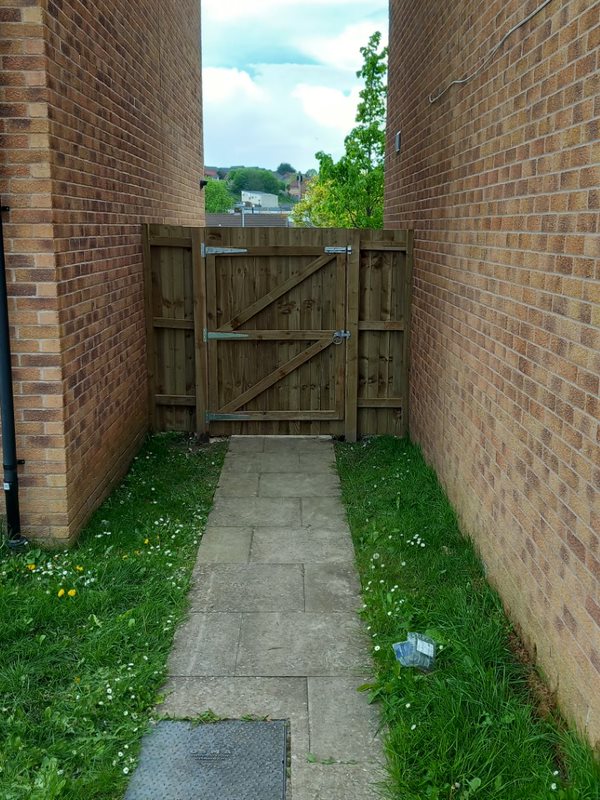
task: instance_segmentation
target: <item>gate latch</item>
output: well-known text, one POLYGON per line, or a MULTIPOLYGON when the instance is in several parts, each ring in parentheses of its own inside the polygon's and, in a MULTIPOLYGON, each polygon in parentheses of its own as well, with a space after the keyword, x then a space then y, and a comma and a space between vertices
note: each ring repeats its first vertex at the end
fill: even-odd
POLYGON ((349 331, 343 330, 339 330, 334 332, 332 342, 333 340, 333 344, 338 345, 342 344, 344 340, 350 338, 351 334, 349 331))

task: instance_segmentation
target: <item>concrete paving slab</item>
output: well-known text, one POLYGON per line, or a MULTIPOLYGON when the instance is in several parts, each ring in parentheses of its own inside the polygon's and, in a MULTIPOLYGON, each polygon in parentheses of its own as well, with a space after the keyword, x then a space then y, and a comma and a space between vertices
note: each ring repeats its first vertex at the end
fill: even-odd
POLYGON ((308 453, 301 451, 298 452, 298 459, 300 471, 311 471, 312 473, 327 474, 332 474, 337 476, 335 469, 335 458, 333 448, 322 451, 320 450, 308 453))
POLYGON ((308 704, 306 679, 302 677, 287 678, 265 677, 178 677, 170 679, 164 688, 165 700, 158 708, 159 713, 174 717, 197 717, 209 709, 223 719, 240 719, 248 715, 259 718, 289 719, 291 723, 291 742, 293 755, 306 757, 309 751, 308 720, 308 704))
POLYGON ((279 678, 275 677, 228 677, 178 677, 170 678, 162 691, 165 695, 165 699, 158 709, 161 714, 180 717, 200 715, 209 709, 222 718, 241 718, 246 715, 283 719, 289 715, 290 709, 298 716, 307 719, 308 715, 307 679, 300 677, 279 678))
POLYGON ((305 437, 300 436, 292 437, 266 437, 264 440, 264 452, 276 452, 283 453, 293 451, 307 453, 313 453, 328 452, 333 458, 333 450, 331 438, 305 437))
POLYGON ((354 610, 362 604, 354 564, 352 540, 340 496, 332 442, 312 437, 293 438, 234 437, 231 441, 207 531, 199 549, 190 597, 194 611, 178 631, 169 664, 168 696, 159 712, 189 718, 211 709, 221 717, 239 718, 245 715, 291 720, 291 783, 287 796, 296 800, 372 800, 379 796, 372 785, 382 777, 377 771, 381 746, 375 735, 378 714, 355 689, 371 671, 370 640, 354 610))
POLYGON ((312 563, 325 562, 329 563, 344 562, 353 562, 354 554, 352 543, 347 533, 337 530, 314 528, 299 528, 259 527, 254 529, 249 561, 267 563, 312 563))
POLYGON ((258 497, 250 498, 217 498, 209 517, 210 523, 217 526, 232 527, 245 527, 259 523, 272 526, 285 526, 296 527, 300 516, 300 501, 296 499, 282 499, 258 497))
POLYGON ((378 735, 379 715, 376 707, 368 703, 367 693, 357 691, 357 687, 367 682, 369 678, 328 677, 308 677, 308 694, 310 721, 310 752, 319 760, 332 759, 345 762, 380 762, 382 757, 382 746, 378 735))
POLYGON ((229 452, 234 453, 255 453, 264 451, 264 447, 265 437, 256 436, 231 436, 229 443, 229 452))
POLYGON ((219 612, 236 613, 287 611, 304 611, 303 570, 301 564, 253 564, 232 565, 214 564, 201 566, 195 574, 194 586, 189 594, 192 612, 219 612))
POLYGON ((197 565, 209 563, 221 563, 225 564, 238 563, 247 563, 249 559, 252 539, 252 529, 240 527, 221 527, 209 525, 202 538, 196 562, 197 565))
POLYGON ((335 497, 318 497, 314 498, 302 498, 302 527, 312 526, 322 528, 339 528, 346 532, 350 535, 346 515, 339 498, 335 497))
POLYGON ((175 676, 234 675, 236 658, 242 615, 223 613, 192 613, 183 625, 179 627, 175 635, 174 646, 168 664, 168 675, 175 676))
POLYGON ((258 473, 269 472, 280 473, 297 472, 302 471, 300 465, 300 457, 296 452, 278 453, 270 453, 257 453, 253 454, 243 453, 228 453, 225 460, 224 467, 224 472, 230 473, 258 473))
MULTIPOLYGON (((309 739, 308 707, 306 678, 224 677, 212 677, 196 678, 177 677, 169 679, 162 691, 165 695, 165 700, 157 709, 158 713, 177 718, 193 718, 210 710, 223 719, 240 719, 246 716, 288 720, 290 733, 290 759, 292 770, 297 763, 305 763, 310 752, 309 739)), ((287 796, 291 798, 291 789, 289 785, 287 796)))
POLYGON ((298 472, 284 474, 270 473, 260 475, 259 496, 270 497, 338 497, 341 493, 339 478, 332 472, 328 474, 314 474, 298 472))
POLYGON ((350 563, 342 564, 323 563, 319 564, 305 564, 305 609, 309 612, 323 612, 354 611, 359 609, 363 603, 360 591, 360 585, 354 565, 350 563))
POLYGON ((384 773, 375 765, 353 765, 337 764, 297 763, 292 769, 293 800, 375 800, 383 796, 378 789, 378 784, 384 780, 384 773))
POLYGON ((312 676, 361 675, 369 671, 368 642, 357 614, 339 613, 268 613, 245 614, 243 618, 235 675, 281 676, 312 676))
POLYGON ((215 497, 249 497, 258 495, 258 485, 259 477, 257 473, 230 473, 226 471, 221 474, 215 497))

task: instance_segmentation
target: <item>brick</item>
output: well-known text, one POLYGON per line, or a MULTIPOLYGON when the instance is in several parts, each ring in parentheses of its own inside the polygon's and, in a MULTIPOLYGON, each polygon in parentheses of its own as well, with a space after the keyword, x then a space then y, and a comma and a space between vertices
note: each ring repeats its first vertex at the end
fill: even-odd
POLYGON ((436 0, 390 0, 389 136, 401 129, 403 148, 398 155, 389 139, 386 163, 386 227, 415 229, 415 251, 411 346, 410 429, 446 488, 466 531, 473 537, 512 616, 537 651, 543 672, 555 676, 564 712, 585 730, 593 741, 600 740, 600 697, 596 684, 583 682, 600 670, 600 657, 593 663, 588 642, 600 637, 598 607, 586 599, 600 596, 596 506, 600 484, 600 403, 599 394, 600 250, 598 231, 600 202, 597 47, 599 32, 597 10, 580 0, 549 7, 527 24, 527 35, 512 37, 479 77, 462 86, 453 86, 439 102, 429 104, 427 95, 461 74, 459 63, 477 63, 501 34, 484 33, 479 20, 523 16, 518 2, 459 0, 440 13, 436 0), (474 147, 480 148, 481 158, 468 159, 474 147), (461 57, 457 63, 455 42, 461 41, 461 57))
POLYGON ((199 225, 202 199, 198 183, 202 173, 200 98, 199 3, 183 0, 168 11, 159 0, 151 0, 142 8, 122 0, 111 5, 111 15, 124 23, 114 29, 102 24, 95 8, 73 0, 44 4, 38 0, 0 1, 0 64, 4 73, 0 91, 0 143, 4 151, 0 187, 11 210, 5 220, 13 344, 19 452, 27 461, 22 471, 24 528, 30 536, 43 536, 49 544, 73 542, 87 518, 127 468, 147 428, 144 314, 140 221, 161 221, 184 225, 199 225), (162 123, 165 113, 170 121, 167 128, 162 123))

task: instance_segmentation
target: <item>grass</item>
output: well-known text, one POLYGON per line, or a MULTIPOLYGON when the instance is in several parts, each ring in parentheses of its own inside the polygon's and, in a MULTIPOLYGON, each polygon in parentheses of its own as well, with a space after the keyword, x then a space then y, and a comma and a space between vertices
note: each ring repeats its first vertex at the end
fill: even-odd
POLYGON ((226 449, 223 444, 192 448, 178 435, 159 435, 148 440, 123 483, 100 508, 73 549, 55 554, 33 550, 19 556, 0 549, 0 797, 5 800, 112 800, 122 797, 136 762, 140 739, 146 728, 165 677, 165 666, 176 625, 183 615, 196 550, 208 513, 226 449))
POLYGON ((389 777, 386 793, 398 800, 550 800, 598 800, 600 796, 600 771, 590 749, 563 726, 555 710, 543 716, 531 691, 532 668, 516 659, 509 644, 515 637, 496 593, 487 585, 482 566, 470 542, 460 534, 456 518, 433 472, 426 465, 418 448, 405 441, 385 437, 361 443, 337 445, 337 461, 354 540, 364 599, 363 617, 372 637, 377 678, 366 689, 379 704, 388 730, 387 747, 389 777), (426 632, 439 644, 435 668, 430 674, 402 667, 396 660, 391 644, 405 639, 408 631, 426 632))

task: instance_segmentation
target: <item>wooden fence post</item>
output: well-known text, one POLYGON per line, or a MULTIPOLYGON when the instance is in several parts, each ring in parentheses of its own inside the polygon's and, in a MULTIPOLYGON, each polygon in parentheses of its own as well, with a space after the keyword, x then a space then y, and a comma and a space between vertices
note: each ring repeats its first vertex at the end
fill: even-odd
POLYGON ((150 240, 150 224, 144 224, 142 230, 143 266, 144 296, 145 305, 146 335, 147 382, 148 424, 150 431, 156 431, 155 371, 155 348, 153 318, 154 316, 152 299, 153 295, 152 288, 152 258, 150 240))
POLYGON ((350 334, 350 338, 346 340, 346 375, 344 424, 346 442, 356 442, 358 434, 358 375, 359 319, 360 287, 360 256, 361 238, 359 230, 352 230, 347 233, 347 245, 351 247, 351 251, 347 256, 346 309, 346 329, 350 334))
POLYGON ((207 345, 205 341, 205 331, 207 327, 206 312, 206 281, 204 263, 201 252, 202 243, 201 230, 194 227, 191 231, 192 247, 193 295, 195 378, 196 408, 196 432, 200 435, 208 434, 209 427, 206 417, 207 410, 208 376, 207 345))
POLYGON ((404 324, 402 361, 403 365, 403 396, 402 419, 402 436, 409 436, 409 401, 410 389, 409 385, 410 373, 410 340, 413 270, 413 230, 408 230, 406 234, 406 251, 405 272, 403 282, 403 320, 404 324))

